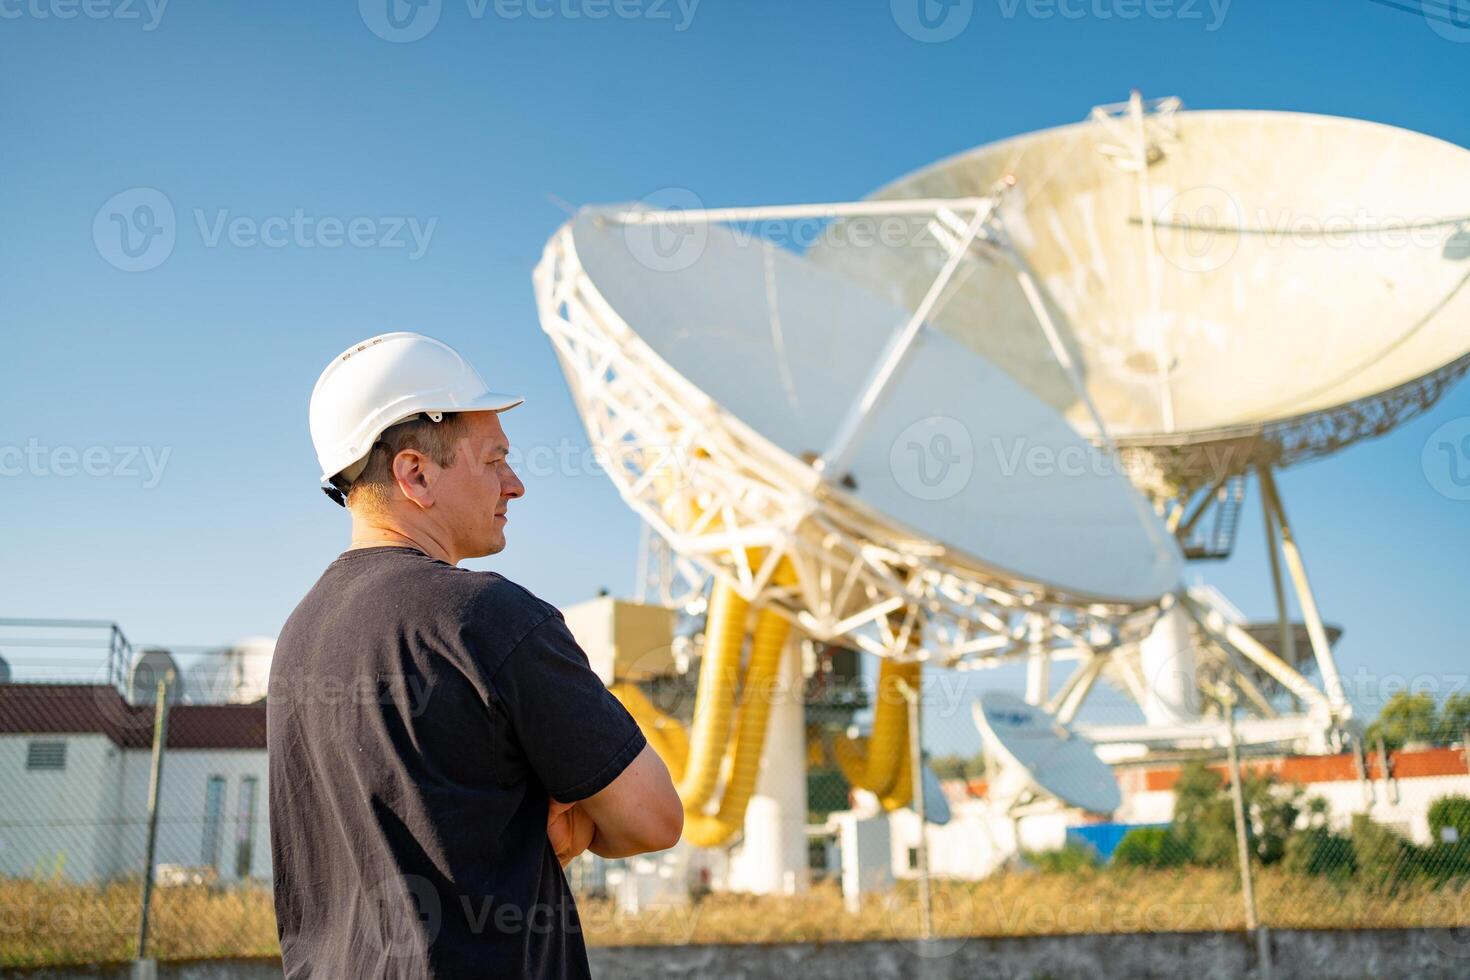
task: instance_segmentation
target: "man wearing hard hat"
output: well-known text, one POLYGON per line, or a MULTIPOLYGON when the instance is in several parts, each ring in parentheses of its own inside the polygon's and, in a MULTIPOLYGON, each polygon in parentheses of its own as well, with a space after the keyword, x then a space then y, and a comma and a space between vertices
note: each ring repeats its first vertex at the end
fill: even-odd
POLYGON ((490 391, 478 373, 449 346, 419 334, 391 332, 354 346, 328 364, 312 392, 309 424, 328 493, 351 512, 352 540, 292 613, 275 646, 268 703, 271 829, 276 910, 285 975, 294 978, 586 977, 589 969, 579 922, 562 866, 582 850, 615 858, 671 847, 682 832, 682 809, 667 771, 624 708, 602 687, 556 609, 498 574, 458 568, 460 561, 503 550, 508 504, 525 491, 507 461, 508 444, 499 416, 522 400, 490 391))

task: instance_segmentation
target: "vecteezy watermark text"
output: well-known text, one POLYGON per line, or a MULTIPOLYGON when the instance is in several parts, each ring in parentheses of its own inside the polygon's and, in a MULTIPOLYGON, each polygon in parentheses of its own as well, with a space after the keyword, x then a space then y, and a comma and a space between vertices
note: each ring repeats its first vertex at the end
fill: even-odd
POLYGON ((79 448, 72 445, 47 446, 35 438, 31 438, 23 445, 0 445, 0 479, 27 476, 37 478, 96 478, 141 479, 143 489, 153 489, 161 481, 173 447, 95 445, 79 448))
MULTIPOLYGON (((428 251, 439 218, 402 215, 368 215, 342 216, 313 214, 298 206, 287 213, 260 216, 235 213, 229 208, 192 208, 193 225, 204 248, 335 249, 340 248, 402 250, 409 261, 416 261, 428 251)), ((179 224, 172 201, 156 188, 138 187, 119 192, 102 205, 94 216, 92 232, 94 245, 106 262, 123 271, 138 272, 157 268, 172 254, 179 234, 179 224)))
POLYGON ((0 20, 72 20, 80 17, 91 20, 139 21, 144 32, 151 32, 159 26, 169 0, 0 0, 0 20))
POLYGON ((1012 19, 1020 15, 1041 21, 1057 17, 1069 20, 1091 19, 1104 20, 1134 20, 1141 19, 1191 21, 1203 21, 1206 32, 1214 32, 1222 26, 1233 0, 996 0, 1003 18, 1012 19))
MULTIPOLYGON (((701 0, 465 0, 465 9, 470 21, 480 21, 490 16, 500 20, 582 20, 597 21, 610 19, 664 22, 670 24, 675 32, 687 31, 692 23, 701 0)), ((443 0, 359 0, 359 13, 363 22, 375 36, 393 43, 409 43, 423 39, 436 28, 443 12, 443 0)))
MULTIPOLYGON (((1130 20, 1147 19, 1202 23, 1206 32, 1214 32, 1223 25, 1232 0, 993 0, 1000 16, 1007 21, 1022 17, 1043 21, 1058 18, 1065 20, 1130 20)), ((968 29, 975 15, 976 0, 890 0, 890 11, 894 21, 903 32, 916 40, 927 43, 938 43, 954 39, 968 29)))
POLYGON ((411 261, 421 258, 427 249, 439 219, 433 217, 423 220, 413 216, 359 216, 345 219, 333 216, 311 216, 299 207, 288 216, 278 215, 261 218, 245 215, 233 215, 226 209, 219 209, 210 214, 195 208, 193 215, 205 247, 217 248, 222 240, 235 247, 246 248, 262 245, 268 248, 360 248, 410 249, 406 257, 411 261))

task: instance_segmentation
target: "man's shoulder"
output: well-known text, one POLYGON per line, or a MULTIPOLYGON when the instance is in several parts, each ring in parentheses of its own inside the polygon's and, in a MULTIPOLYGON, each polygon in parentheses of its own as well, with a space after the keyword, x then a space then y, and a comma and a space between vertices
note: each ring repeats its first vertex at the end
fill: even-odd
POLYGON ((453 581, 456 591, 465 599, 473 604, 476 612, 493 615, 496 619, 505 622, 530 621, 533 627, 553 617, 561 618, 561 613, 555 606, 539 597, 523 586, 497 573, 454 567, 442 570, 447 578, 453 581))
POLYGON ((496 646, 512 647, 542 623, 562 617, 558 609, 519 584, 495 572, 460 568, 405 549, 363 557, 348 553, 333 564, 293 612, 281 634, 284 640, 301 621, 315 626, 346 621, 372 624, 377 628, 433 621, 438 632, 470 631, 483 640, 494 638, 496 646))
POLYGON ((439 565, 434 583, 440 599, 447 601, 457 619, 483 638, 493 637, 496 646, 509 651, 536 629, 549 621, 562 619, 562 614, 556 607, 500 573, 439 565))

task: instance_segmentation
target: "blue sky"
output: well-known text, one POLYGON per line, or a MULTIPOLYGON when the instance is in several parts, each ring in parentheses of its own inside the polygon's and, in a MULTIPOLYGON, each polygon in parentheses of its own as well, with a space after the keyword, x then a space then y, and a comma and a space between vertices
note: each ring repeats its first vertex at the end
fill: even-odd
MULTIPOLYGON (((355 340, 390 329, 417 329, 453 342, 499 387, 527 394, 507 428, 521 445, 585 446, 585 436, 535 312, 529 274, 569 203, 632 200, 674 185, 712 204, 852 199, 931 160, 1007 135, 1069 122, 1137 87, 1150 96, 1179 95, 1190 108, 1260 108, 1332 113, 1386 122, 1470 146, 1470 31, 1364 0, 1193 2, 974 0, 953 9, 969 19, 952 39, 925 41, 910 0, 699 0, 431 1, 439 19, 422 39, 394 44, 383 1, 237 4, 127 0, 5 0, 0 5, 0 210, 6 223, 0 238, 0 447, 106 447, 95 476, 24 473, 0 478, 4 504, 0 615, 111 618, 139 642, 212 645, 246 634, 272 634, 346 538, 346 517, 319 495, 304 411, 311 385, 325 361, 355 340), (120 271, 94 243, 93 220, 108 199, 143 188, 161 193, 177 216, 173 251, 149 271, 120 271), (221 230, 238 217, 260 230, 299 214, 320 232, 276 247, 221 230), (332 246, 321 219, 354 220, 370 247, 332 246), (135 447, 131 467, 111 447, 135 447)), ((1340 649, 1343 672, 1429 678, 1443 689, 1468 668, 1463 614, 1470 504, 1435 493, 1420 461, 1427 438, 1444 423, 1470 415, 1470 386, 1458 386, 1428 415, 1383 438, 1280 476, 1325 614, 1348 628, 1340 649)), ((600 475, 530 476, 503 555, 487 563, 559 604, 632 587, 637 522, 600 475)), ((1251 614, 1271 609, 1254 497, 1233 560, 1197 569, 1251 614)))

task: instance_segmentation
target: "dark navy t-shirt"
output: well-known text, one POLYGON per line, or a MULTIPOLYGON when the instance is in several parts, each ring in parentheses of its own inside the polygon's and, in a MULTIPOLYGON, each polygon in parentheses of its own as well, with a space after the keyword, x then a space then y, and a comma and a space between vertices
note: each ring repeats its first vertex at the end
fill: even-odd
POLYGON ((571 803, 604 789, 646 744, 634 721, 598 680, 556 609, 500 575, 457 568, 408 547, 351 550, 334 561, 289 618, 275 647, 268 700, 270 819, 276 912, 286 977, 331 980, 382 978, 586 977, 589 967, 571 892, 546 834, 548 797, 571 803))

